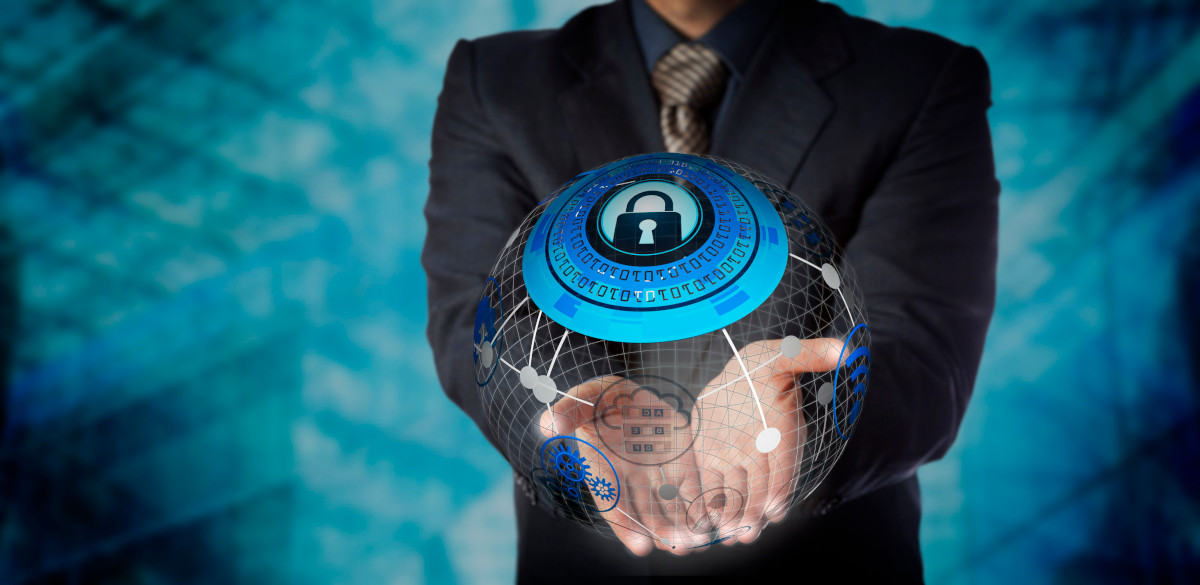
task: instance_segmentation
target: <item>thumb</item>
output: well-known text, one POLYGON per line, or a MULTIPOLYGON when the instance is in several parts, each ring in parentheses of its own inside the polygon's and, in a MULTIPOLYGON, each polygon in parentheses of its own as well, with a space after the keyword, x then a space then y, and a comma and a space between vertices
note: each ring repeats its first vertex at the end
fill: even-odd
POLYGON ((835 338, 824 338, 798 339, 794 337, 789 337, 783 340, 777 340, 767 341, 768 345, 778 348, 780 352, 780 360, 776 369, 785 369, 794 373, 807 372, 824 372, 832 370, 838 367, 839 354, 843 346, 843 342, 835 338))
POLYGON ((573 387, 542 413, 539 422, 540 429, 545 436, 550 437, 557 435, 571 435, 581 425, 591 420, 595 411, 595 404, 605 388, 624 379, 619 376, 602 376, 573 387))

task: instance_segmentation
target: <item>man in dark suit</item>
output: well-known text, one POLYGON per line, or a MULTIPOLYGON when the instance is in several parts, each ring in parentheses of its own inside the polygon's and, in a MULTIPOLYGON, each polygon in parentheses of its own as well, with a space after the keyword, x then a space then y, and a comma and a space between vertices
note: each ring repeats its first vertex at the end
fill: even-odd
POLYGON ((427 241, 423 256, 429 284, 429 331, 443 388, 486 432, 488 425, 471 372, 470 348, 474 303, 495 255, 524 216, 547 194, 575 174, 622 156, 668 149, 709 153, 745 164, 788 186, 818 212, 845 251, 865 298, 872 334, 872 376, 867 404, 844 454, 817 492, 750 546, 721 547, 682 559, 656 550, 644 557, 538 509, 517 489, 518 573, 522 581, 655 574, 795 575, 798 579, 903 582, 923 579, 918 534, 921 507, 915 469, 944 455, 953 441, 971 392, 994 302, 998 189, 986 116, 991 94, 987 67, 979 52, 931 34, 882 26, 814 1, 736 0, 621 0, 584 11, 557 30, 510 33, 457 44, 450 60, 434 126, 427 241))

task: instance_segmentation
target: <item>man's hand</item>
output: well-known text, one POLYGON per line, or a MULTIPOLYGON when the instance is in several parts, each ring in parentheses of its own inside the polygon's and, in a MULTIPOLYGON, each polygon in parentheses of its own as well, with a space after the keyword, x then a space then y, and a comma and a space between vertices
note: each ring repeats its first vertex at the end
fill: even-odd
MULTIPOLYGON (((552 406, 553 421, 549 412, 543 414, 540 423, 545 436, 573 435, 598 446, 609 446, 609 459, 619 477, 611 477, 612 470, 603 464, 592 465, 591 472, 614 485, 620 480, 621 496, 615 508, 601 514, 627 548, 639 556, 649 553, 654 546, 678 554, 687 554, 689 547, 702 543, 702 536, 687 529, 697 525, 699 518, 687 519, 688 504, 679 497, 663 498, 660 489, 664 484, 677 486, 678 494, 690 500, 701 492, 695 453, 690 450, 636 452, 626 449, 626 442, 633 437, 625 436, 627 423, 635 425, 646 421, 630 416, 626 409, 658 411, 665 414, 658 424, 671 429, 690 427, 687 413, 679 413, 674 403, 650 392, 639 392, 642 386, 632 380, 617 376, 603 376, 572 388, 568 395, 593 403, 595 407, 566 397, 552 406)), ((688 438, 672 433, 672 437, 686 445, 693 443, 688 438)), ((654 439, 651 433, 645 440, 654 439)))
MULTIPOLYGON (((796 377, 802 373, 828 371, 836 368, 841 341, 829 337, 801 341, 797 352, 792 356, 781 355, 781 340, 771 340, 752 343, 740 350, 742 359, 732 358, 700 395, 698 406, 702 423, 695 449, 703 486, 725 486, 743 494, 745 510, 737 526, 750 526, 737 540, 744 543, 755 541, 767 523, 782 521, 800 471, 807 431, 802 408, 804 390, 796 385, 796 377), (765 452, 759 450, 758 437, 770 428, 779 432, 779 443, 765 452), (749 381, 742 368, 750 372, 749 381)), ((724 544, 733 545, 732 538, 724 544)))
POLYGON ((751 527, 736 540, 747 543, 754 541, 767 523, 782 520, 801 465, 806 434, 801 392, 794 377, 805 372, 824 372, 836 368, 841 340, 821 338, 799 341, 792 356, 781 355, 781 340, 759 341, 744 347, 702 391, 689 416, 655 393, 638 392, 638 383, 618 376, 600 377, 576 386, 541 416, 540 428, 547 437, 572 434, 593 444, 623 449, 609 457, 619 477, 610 477, 613 471, 605 465, 593 465, 593 473, 615 485, 619 479, 623 494, 614 509, 600 514, 632 553, 645 556, 655 547, 677 554, 687 554, 692 547, 710 542, 712 534, 743 526, 751 527), (667 423, 677 430, 673 444, 684 451, 669 455, 625 452, 624 424, 630 407, 661 409, 673 416, 667 423), (760 452, 755 440, 767 427, 779 430, 780 442, 766 453, 760 452))

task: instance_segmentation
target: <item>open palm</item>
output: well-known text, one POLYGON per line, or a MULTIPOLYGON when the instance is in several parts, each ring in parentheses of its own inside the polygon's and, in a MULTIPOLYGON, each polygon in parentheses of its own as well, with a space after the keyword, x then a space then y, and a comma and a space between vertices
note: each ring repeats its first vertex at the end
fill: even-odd
POLYGON ((806 432, 795 376, 805 372, 827 371, 836 367, 840 341, 833 339, 792 340, 784 345, 780 339, 756 342, 744 347, 702 391, 690 413, 635 379, 612 376, 598 377, 573 388, 541 417, 540 426, 546 436, 573 434, 593 444, 608 446, 613 466, 591 470, 599 480, 621 485, 623 494, 614 508, 600 513, 628 549, 643 556, 655 547, 680 555, 720 535, 739 528, 737 541, 752 542, 768 522, 782 519, 801 465, 806 432), (644 445, 653 445, 656 450, 643 450, 644 445))

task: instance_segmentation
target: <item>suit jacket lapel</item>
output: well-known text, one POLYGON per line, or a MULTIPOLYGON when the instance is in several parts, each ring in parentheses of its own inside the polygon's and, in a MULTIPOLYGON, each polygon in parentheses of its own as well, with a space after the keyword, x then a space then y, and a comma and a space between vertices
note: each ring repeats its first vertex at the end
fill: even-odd
MULTIPOLYGON (((789 184, 836 105, 820 85, 821 79, 846 65, 850 59, 837 24, 817 2, 785 2, 779 19, 769 32, 747 72, 745 84, 738 91, 714 135, 712 154, 751 166, 784 185, 789 184)), ((587 22, 572 22, 565 29, 564 55, 579 76, 558 95, 578 165, 572 172, 580 172, 621 157, 664 150, 655 97, 642 63, 627 0, 595 8, 594 18, 587 22)))
POLYGON ((745 76, 746 81, 736 94, 714 136, 712 154, 748 165, 786 186, 790 183, 836 105, 820 85, 821 78, 843 67, 849 59, 842 36, 831 19, 822 18, 823 11, 816 3, 788 3, 777 23, 768 34, 745 76))
POLYGON ((564 49, 564 55, 580 74, 579 79, 561 92, 560 100, 577 158, 576 173, 625 156, 663 150, 664 146, 659 127, 656 99, 643 66, 638 43, 633 28, 627 0, 595 8, 595 20, 587 25, 564 30, 568 42, 564 49))

